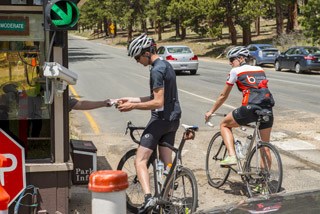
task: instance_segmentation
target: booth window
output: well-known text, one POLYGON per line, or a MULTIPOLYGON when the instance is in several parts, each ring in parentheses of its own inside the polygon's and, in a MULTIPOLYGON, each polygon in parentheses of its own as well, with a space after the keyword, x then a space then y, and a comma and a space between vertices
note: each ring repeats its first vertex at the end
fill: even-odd
POLYGON ((31 14, 10 14, 6 15, 0 14, 0 21, 7 20, 8 25, 16 20, 20 22, 23 18, 27 20, 27 35, 15 35, 21 33, 12 31, 12 35, 6 31, 0 35, 0 127, 25 148, 25 156, 27 161, 38 159, 51 159, 52 148, 51 139, 51 112, 50 105, 45 104, 44 100, 45 80, 42 73, 42 65, 44 61, 45 53, 44 32, 39 27, 43 21, 43 16, 31 14))

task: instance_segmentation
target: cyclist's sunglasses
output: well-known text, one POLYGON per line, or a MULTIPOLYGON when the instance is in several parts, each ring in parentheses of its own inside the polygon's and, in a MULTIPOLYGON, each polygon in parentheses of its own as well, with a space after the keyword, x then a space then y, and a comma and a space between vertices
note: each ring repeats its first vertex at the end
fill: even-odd
POLYGON ((229 60, 231 63, 238 58, 234 57, 231 57, 233 58, 229 58, 229 60))
POLYGON ((137 62, 139 62, 141 57, 143 54, 140 54, 134 57, 137 62))

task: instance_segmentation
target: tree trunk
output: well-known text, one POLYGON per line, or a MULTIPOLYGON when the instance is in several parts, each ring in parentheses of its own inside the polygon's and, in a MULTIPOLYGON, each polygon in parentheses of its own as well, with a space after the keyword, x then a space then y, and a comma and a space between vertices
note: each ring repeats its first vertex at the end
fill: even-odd
POLYGON ((155 28, 154 25, 154 20, 150 18, 149 21, 151 28, 154 29, 155 28))
MULTIPOLYGON (((162 24, 160 19, 158 18, 157 19, 158 37, 158 41, 161 41, 162 39, 162 27, 161 23, 162 24)), ((161 16, 160 5, 158 2, 157 7, 157 11, 156 9, 157 13, 157 17, 162 17, 161 16)))
POLYGON ((146 32, 147 34, 147 24, 145 20, 142 20, 141 25, 142 32, 146 32))
POLYGON ((128 36, 127 40, 128 44, 132 41, 133 25, 133 20, 132 18, 129 22, 128 27, 128 31, 127 29, 128 35, 128 36))
POLYGON ((178 19, 177 21, 176 19, 175 24, 176 38, 179 38, 180 36, 180 29, 179 31, 180 27, 180 23, 178 19))
POLYGON ((247 24, 242 26, 243 34, 243 45, 246 46, 250 44, 251 42, 251 29, 250 24, 247 24))
POLYGON ((281 5, 281 1, 283 0, 277 0, 275 1, 276 9, 276 29, 277 35, 278 37, 282 35, 283 33, 283 13, 281 5))
POLYGON ((297 0, 292 0, 289 2, 288 9, 288 20, 287 24, 286 33, 288 33, 292 32, 297 28, 298 24, 297 20, 298 12, 298 4, 297 0))
POLYGON ((181 39, 185 39, 186 37, 186 28, 182 26, 181 27, 181 39))
POLYGON ((255 25, 256 35, 259 36, 260 34, 260 17, 257 17, 256 22, 255 20, 255 25))
POLYGON ((115 26, 114 33, 114 37, 118 36, 117 35, 117 25, 116 21, 112 22, 114 23, 114 28, 115 26))
POLYGON ((102 32, 102 25, 103 23, 101 19, 98 23, 98 27, 99 33, 102 32))
POLYGON ((230 38, 232 45, 237 45, 237 33, 232 17, 231 13, 232 9, 231 5, 229 4, 227 4, 226 9, 226 20, 229 31, 230 38))
POLYGON ((159 19, 157 22, 158 30, 157 28, 158 34, 158 41, 161 41, 162 39, 162 29, 161 22, 159 19))
POLYGON ((109 29, 109 23, 106 16, 105 18, 104 16, 103 21, 103 25, 105 36, 105 37, 109 36, 109 32, 110 34, 109 29))

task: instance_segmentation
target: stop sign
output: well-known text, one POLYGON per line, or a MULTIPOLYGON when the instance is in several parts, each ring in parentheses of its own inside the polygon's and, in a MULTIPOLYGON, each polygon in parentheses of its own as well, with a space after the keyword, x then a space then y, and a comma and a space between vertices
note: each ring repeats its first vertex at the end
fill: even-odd
POLYGON ((9 206, 15 200, 24 189, 26 187, 25 162, 24 148, 13 139, 9 136, 0 128, 0 154, 4 155, 7 159, 6 164, 2 167, 0 167, 0 183, 6 191, 10 195, 10 199, 9 206))

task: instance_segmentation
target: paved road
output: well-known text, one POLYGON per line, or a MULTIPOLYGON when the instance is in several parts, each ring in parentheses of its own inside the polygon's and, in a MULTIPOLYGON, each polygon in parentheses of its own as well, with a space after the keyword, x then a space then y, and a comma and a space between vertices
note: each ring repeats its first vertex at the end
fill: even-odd
MULTIPOLYGON (((274 144, 281 150, 282 157, 285 170, 283 187, 285 191, 290 191, 317 188, 320 182, 320 173, 319 169, 320 163, 320 128, 319 115, 320 111, 319 86, 320 74, 314 74, 298 75, 292 72, 276 72, 272 69, 266 68, 267 74, 270 80, 270 87, 276 99, 276 106, 274 110, 276 118, 272 139, 274 144)), ((245 199, 243 186, 239 185, 240 179, 233 174, 229 183, 219 190, 214 189, 207 184, 204 170, 204 158, 208 141, 212 135, 213 131, 204 125, 203 116, 217 97, 225 82, 230 66, 224 62, 201 60, 198 75, 194 76, 188 75, 178 75, 179 94, 183 112, 182 123, 200 125, 200 130, 196 139, 186 146, 184 156, 186 165, 195 171, 199 185, 200 197, 200 209, 204 209, 229 202, 245 199)), ((69 40, 70 68, 79 74, 79 79, 77 85, 73 87, 81 99, 100 100, 107 97, 112 98, 127 96, 141 96, 148 95, 148 67, 144 68, 126 56, 126 51, 121 48, 110 47, 103 44, 84 40, 74 37, 69 40)), ((98 169, 115 168, 122 154, 134 145, 130 142, 128 136, 123 136, 126 121, 131 120, 137 125, 143 125, 147 123, 150 114, 143 111, 135 111, 127 113, 118 112, 113 108, 108 109, 100 109, 88 112, 76 111, 71 112, 72 131, 83 139, 91 139, 98 148, 98 169)), ((240 104, 241 96, 236 88, 232 92, 227 102, 220 112, 228 112, 240 104)), ((89 194, 84 190, 83 195, 80 194, 78 200, 83 199, 89 194)), ((177 136, 181 136, 180 131, 177 136)))

